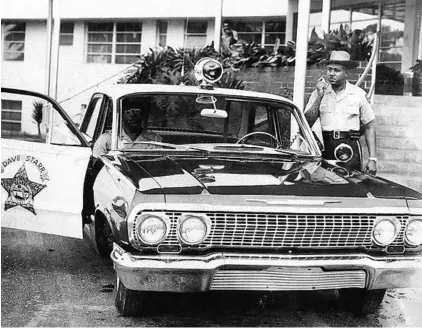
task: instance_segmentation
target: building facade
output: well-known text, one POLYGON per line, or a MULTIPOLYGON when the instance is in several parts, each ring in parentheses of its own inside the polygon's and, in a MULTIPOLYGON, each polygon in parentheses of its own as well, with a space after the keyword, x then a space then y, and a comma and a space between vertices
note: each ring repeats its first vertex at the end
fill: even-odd
MULTIPOLYGON (((163 0, 158 3, 152 0, 59 0, 15 0, 3 5, 2 20, 2 86, 23 88, 44 93, 49 93, 59 101, 71 116, 79 114, 98 84, 115 83, 120 73, 136 61, 139 55, 159 46, 184 47, 201 47, 210 44, 220 36, 222 22, 229 22, 240 38, 248 42, 254 42, 264 47, 272 47, 277 41, 281 45, 296 38, 297 18, 300 3, 308 0, 268 0, 254 1, 218 0, 163 0), (50 57, 48 19, 52 3, 54 3, 53 13, 54 21, 61 22, 57 50, 50 57), (52 78, 49 68, 49 58, 53 61, 56 71, 52 78), (53 82, 56 86, 54 93, 49 86, 53 82)), ((361 29, 367 32, 372 25, 381 29, 381 46, 378 59, 390 68, 403 73, 422 53, 420 16, 422 0, 372 0, 368 1, 354 0, 331 0, 331 29, 339 28, 340 24, 349 29, 361 29)), ((31 108, 15 102, 11 99, 2 99, 2 129, 30 131, 37 128, 31 119, 32 111, 24 109, 31 108)), ((320 34, 321 11, 324 0, 311 0, 310 30, 315 29, 320 34)))

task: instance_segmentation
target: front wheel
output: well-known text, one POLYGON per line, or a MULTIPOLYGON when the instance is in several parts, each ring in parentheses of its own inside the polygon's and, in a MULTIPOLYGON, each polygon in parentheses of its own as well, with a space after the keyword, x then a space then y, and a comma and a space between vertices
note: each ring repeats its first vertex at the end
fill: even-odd
POLYGON ((133 290, 126 288, 120 279, 117 276, 117 290, 115 300, 115 305, 118 312, 121 316, 126 317, 137 317, 147 315, 154 314, 157 308, 155 305, 154 297, 153 296, 154 292, 148 292, 133 290))
POLYGON ((96 219, 95 225, 95 229, 96 233, 95 234, 96 244, 98 252, 102 258, 109 258, 113 248, 113 244, 114 240, 112 230, 107 220, 103 215, 99 215, 96 219))
POLYGON ((348 289, 339 289, 340 301, 344 308, 356 314, 365 316, 366 315, 374 313, 378 310, 383 300, 384 296, 386 292, 386 289, 379 289, 371 290, 356 288, 352 288, 348 289))

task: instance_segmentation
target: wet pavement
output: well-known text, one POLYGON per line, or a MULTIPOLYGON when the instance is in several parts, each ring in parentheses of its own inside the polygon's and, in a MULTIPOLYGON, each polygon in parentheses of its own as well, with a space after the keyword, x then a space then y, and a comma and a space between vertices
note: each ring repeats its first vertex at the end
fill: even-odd
POLYGON ((142 318, 124 318, 119 316, 114 308, 115 284, 115 277, 111 261, 102 259, 85 241, 81 240, 2 228, 1 241, 1 326, 40 327, 76 327, 147 326, 285 326, 304 327, 308 326, 341 327, 411 327, 422 326, 422 289, 400 289, 388 291, 378 313, 362 318, 341 310, 339 305, 337 292, 333 291, 305 292, 259 293, 236 292, 192 294, 164 294, 159 301, 160 313, 156 315, 142 318))

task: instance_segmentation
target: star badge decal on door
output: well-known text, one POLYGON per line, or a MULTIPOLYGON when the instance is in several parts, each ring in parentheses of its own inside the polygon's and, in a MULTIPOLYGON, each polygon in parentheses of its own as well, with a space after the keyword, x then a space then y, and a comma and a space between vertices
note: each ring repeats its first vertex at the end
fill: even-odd
POLYGON ((5 211, 16 206, 20 206, 31 212, 36 215, 33 204, 35 196, 46 187, 46 185, 34 182, 29 180, 28 177, 25 166, 24 162, 13 178, 1 178, 1 184, 8 193, 8 197, 5 203, 5 211))

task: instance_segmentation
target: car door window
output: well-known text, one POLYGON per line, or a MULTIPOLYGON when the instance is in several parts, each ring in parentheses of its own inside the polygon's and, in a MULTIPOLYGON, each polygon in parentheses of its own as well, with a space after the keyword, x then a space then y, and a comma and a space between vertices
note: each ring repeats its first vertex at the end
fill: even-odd
POLYGON ((101 110, 103 103, 103 98, 105 98, 101 95, 97 95, 92 98, 86 112, 85 116, 81 125, 81 131, 91 138, 93 141, 95 136, 96 128, 98 125, 98 120, 100 116, 101 110))
POLYGON ((113 108, 113 103, 111 99, 106 97, 105 96, 104 103, 104 109, 101 116, 100 121, 101 119, 101 124, 98 124, 99 127, 95 137, 96 138, 103 133, 112 129, 113 108))
POLYGON ((46 124, 47 120, 46 118, 47 112, 46 103, 40 99, 35 99, 32 97, 25 97, 18 95, 2 93, 1 106, 1 134, 2 138, 11 139, 23 140, 35 142, 46 142, 47 133, 46 124))
POLYGON ((45 99, 34 95, 2 92, 1 109, 2 114, 1 119, 1 138, 34 142, 39 143, 48 143, 64 145, 71 145, 80 146, 81 142, 69 126, 63 115, 54 109, 51 103, 45 99))

